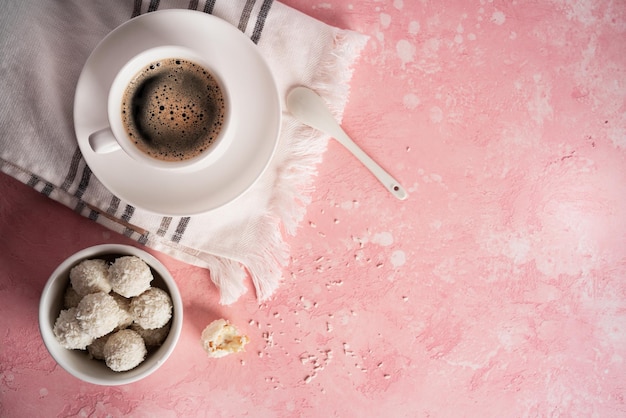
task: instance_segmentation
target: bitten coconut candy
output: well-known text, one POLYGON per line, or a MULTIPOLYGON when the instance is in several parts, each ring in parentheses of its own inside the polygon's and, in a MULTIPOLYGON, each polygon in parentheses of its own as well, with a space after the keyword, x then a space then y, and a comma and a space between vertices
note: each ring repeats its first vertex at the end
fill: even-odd
POLYGON ((203 348, 209 357, 218 358, 226 356, 233 353, 244 351, 245 346, 249 341, 248 336, 241 334, 239 330, 227 320, 223 319, 217 319, 210 323, 203 331, 201 335, 201 343, 203 348))
POLYGON ((119 372, 131 370, 143 362, 148 352, 148 348, 160 346, 166 338, 170 329, 173 305, 169 294, 162 289, 150 286, 153 278, 150 268, 143 260, 135 256, 124 256, 118 258, 111 264, 104 260, 97 259, 85 260, 70 269, 70 283, 64 295, 64 308, 55 321, 53 332, 58 342, 66 349, 79 350, 86 350, 91 358, 104 361, 109 368, 119 372))

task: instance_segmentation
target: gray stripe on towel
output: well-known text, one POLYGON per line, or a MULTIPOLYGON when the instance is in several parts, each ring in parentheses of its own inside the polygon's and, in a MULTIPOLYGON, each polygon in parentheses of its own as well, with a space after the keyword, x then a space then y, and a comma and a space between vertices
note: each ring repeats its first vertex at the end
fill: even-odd
POLYGON ((124 221, 128 223, 130 223, 130 221, 134 213, 135 209, 134 207, 130 205, 126 205, 124 212, 124 213, 121 218, 124 221))
POLYGON ((54 185, 48 182, 46 182, 45 185, 41 191, 42 194, 48 197, 50 197, 51 194, 55 187, 54 185))
POLYGON ((33 188, 39 183, 40 179, 39 177, 33 174, 32 174, 28 182, 27 181, 27 185, 33 188))
POLYGON ((106 211, 106 213, 114 216, 118 209, 120 204, 120 200, 117 196, 113 195, 110 202, 109 206, 106 211))
POLYGON ((258 15, 254 30, 251 39, 256 45, 259 41, 264 27, 265 22, 270 10, 274 0, 264 0, 258 15))
POLYGON ((250 18, 252 10, 256 1, 257 0, 247 0, 241 15, 238 27, 242 32, 245 32, 247 27, 248 22, 250 18))
MULTIPOLYGON (((32 173, 30 178, 26 184, 31 187, 35 189, 36 189, 38 184, 42 181, 40 177, 32 173)), ((48 197, 49 197, 55 187, 54 185, 48 182, 45 182, 44 185, 41 190, 40 193, 48 197)))
POLYGON ((172 217, 163 217, 160 225, 158 230, 157 231, 157 235, 163 237, 167 232, 171 223, 172 219, 172 217))
POLYGON ((172 237, 172 241, 178 243, 180 242, 189 223, 190 219, 190 217, 185 217, 181 218, 176 228, 176 230, 173 236, 172 237))
POLYGON ((68 191, 70 187, 73 183, 76 177, 78 170, 78 168, 82 158, 82 154, 79 147, 77 146, 72 157, 69 168, 63 183, 60 188, 64 191, 68 191))
MULTIPOLYGON (((134 207, 130 205, 126 205, 124 212, 121 218, 121 219, 127 223, 130 223, 130 221, 134 213, 135 209, 134 207)), ((131 228, 126 227, 124 230, 123 235, 129 237, 131 237, 136 231, 131 228)))
POLYGON ((137 239, 137 243, 138 242, 143 245, 146 245, 148 241, 149 232, 146 231, 144 234, 140 235, 141 236, 137 239))
POLYGON ((142 13, 141 12, 142 0, 136 0, 134 1, 133 10, 131 16, 131 18, 133 18, 137 16, 142 13))
POLYGON ((74 194, 77 198, 81 199, 85 192, 89 184, 92 172, 88 165, 85 165, 82 174, 80 182, 78 186, 78 188, 74 194))
POLYGON ((77 213, 82 214, 82 213, 83 210, 86 206, 84 202, 85 201, 79 200, 74 209, 74 211, 77 213))
POLYGON ((212 14, 216 1, 217 0, 207 0, 204 7, 204 10, 203 10, 205 13, 212 14))
POLYGON ((157 10, 159 6, 160 2, 160 0, 151 0, 148 8, 148 12, 152 12, 157 10))

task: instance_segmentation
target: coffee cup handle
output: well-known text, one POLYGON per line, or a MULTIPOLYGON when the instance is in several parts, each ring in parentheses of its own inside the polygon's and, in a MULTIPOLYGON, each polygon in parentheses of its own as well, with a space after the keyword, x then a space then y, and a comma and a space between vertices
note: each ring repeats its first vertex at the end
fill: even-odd
POLYGON ((100 154, 105 154, 113 152, 121 148, 114 135, 110 127, 108 127, 92 133, 89 137, 89 144, 91 148, 95 153, 100 154))

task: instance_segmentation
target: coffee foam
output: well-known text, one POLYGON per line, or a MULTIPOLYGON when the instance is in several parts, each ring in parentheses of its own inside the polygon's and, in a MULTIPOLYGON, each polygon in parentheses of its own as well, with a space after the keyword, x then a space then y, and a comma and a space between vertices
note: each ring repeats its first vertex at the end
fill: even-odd
POLYGON ((128 86, 124 95, 122 107, 122 118, 127 132, 137 147, 145 153, 160 160, 169 161, 183 161, 198 156, 215 141, 224 125, 225 111, 225 101, 221 88, 210 72, 201 66, 188 60, 172 58, 154 62, 141 71, 128 86))

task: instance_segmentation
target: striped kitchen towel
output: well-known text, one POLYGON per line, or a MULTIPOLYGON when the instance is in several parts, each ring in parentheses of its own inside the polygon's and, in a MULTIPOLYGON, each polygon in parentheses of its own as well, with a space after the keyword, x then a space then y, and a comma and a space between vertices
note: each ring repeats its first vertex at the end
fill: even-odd
POLYGON ((220 290, 222 304, 231 304, 246 291, 246 278, 251 277, 259 301, 273 295, 280 283, 283 267, 288 263, 288 250, 283 233, 294 235, 309 202, 316 168, 327 146, 328 137, 298 123, 284 111, 278 148, 269 168, 252 188, 232 203, 205 214, 189 217, 164 217, 145 212, 116 197, 101 184, 86 164, 78 148, 73 126, 72 110, 75 87, 82 67, 90 53, 104 36, 129 18, 159 9, 184 8, 212 14, 234 24, 255 43, 270 65, 282 97, 295 85, 309 86, 325 97, 336 116, 340 119, 347 100, 352 68, 367 40, 362 34, 329 26, 276 1, 268 0, 124 0, 101 2, 24 0, 0 5, 0 53, 2 57, 0 84, 0 170, 14 177, 87 217, 143 244, 191 264, 209 269, 211 278, 220 290))

